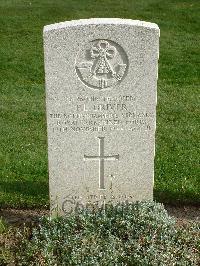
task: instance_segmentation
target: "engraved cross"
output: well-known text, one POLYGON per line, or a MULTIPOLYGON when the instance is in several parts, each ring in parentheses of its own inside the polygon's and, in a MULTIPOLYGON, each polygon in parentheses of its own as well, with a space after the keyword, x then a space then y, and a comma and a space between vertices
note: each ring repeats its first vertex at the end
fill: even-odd
POLYGON ((99 141, 99 155, 95 156, 90 156, 84 155, 84 160, 99 160, 99 189, 105 189, 104 180, 104 161, 107 160, 119 160, 119 154, 115 155, 104 155, 104 137, 98 137, 99 141))

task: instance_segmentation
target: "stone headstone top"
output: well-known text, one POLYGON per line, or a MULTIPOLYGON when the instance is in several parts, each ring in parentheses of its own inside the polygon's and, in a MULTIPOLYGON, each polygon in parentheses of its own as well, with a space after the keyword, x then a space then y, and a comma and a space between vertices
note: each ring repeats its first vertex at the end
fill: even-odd
POLYGON ((44 32, 51 30, 56 30, 68 27, 77 26, 83 25, 81 26, 90 25, 109 25, 107 24, 116 25, 126 25, 143 27, 155 29, 159 32, 159 28, 157 24, 154 23, 137 20, 128 19, 114 18, 92 18, 88 19, 84 19, 68 21, 47 25, 44 28, 44 32))
POLYGON ((152 199, 153 194, 154 157, 156 118, 156 96, 159 44, 159 27, 153 23, 123 19, 102 19, 98 18, 70 21, 44 26, 44 33, 45 75, 46 87, 49 175, 51 208, 53 213, 65 214, 79 207, 93 204, 100 205, 110 201, 130 201, 152 199))

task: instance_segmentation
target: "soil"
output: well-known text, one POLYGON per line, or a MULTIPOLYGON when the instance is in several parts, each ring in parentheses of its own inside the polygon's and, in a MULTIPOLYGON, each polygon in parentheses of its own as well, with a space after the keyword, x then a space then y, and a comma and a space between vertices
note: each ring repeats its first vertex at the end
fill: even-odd
MULTIPOLYGON (((9 224, 15 226, 19 226, 25 224, 23 223, 28 224, 33 222, 37 222, 38 218, 42 216, 47 216, 49 215, 49 211, 44 209, 37 209, 33 210, 25 209, 27 210, 17 209, 3 209, 1 210, 0 211, 0 217, 1 217, 9 224)), ((200 207, 194 206, 181 206, 181 207, 165 205, 165 207, 170 215, 176 218, 178 224, 182 224, 187 223, 192 221, 196 221, 200 222, 200 207)))
POLYGON ((165 205, 165 209, 167 210, 169 215, 176 218, 177 224, 183 224, 188 223, 193 221, 198 222, 200 222, 200 206, 178 206, 180 207, 175 206, 165 205))

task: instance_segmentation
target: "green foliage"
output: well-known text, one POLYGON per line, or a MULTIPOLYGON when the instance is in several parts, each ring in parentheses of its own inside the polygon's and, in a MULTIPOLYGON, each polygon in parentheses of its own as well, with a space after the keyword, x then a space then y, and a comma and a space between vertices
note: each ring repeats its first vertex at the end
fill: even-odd
POLYGON ((2 234, 8 230, 8 225, 5 220, 1 217, 0 218, 0 234, 2 234))
POLYGON ((39 226, 28 233, 26 237, 20 236, 19 239, 20 246, 17 251, 15 261, 20 265, 49 265, 47 266, 63 265, 142 265, 140 266, 151 265, 169 266, 176 265, 198 265, 197 241, 199 232, 199 229, 197 224, 181 230, 176 228, 174 219, 169 217, 163 205, 152 202, 137 202, 130 204, 120 204, 116 206, 110 205, 106 205, 104 209, 94 210, 82 209, 75 213, 63 218, 50 219, 44 218, 41 220, 39 226))
POLYGON ((4 218, 0 217, 0 265, 4 266, 5 265, 10 264, 6 262, 12 262, 14 259, 13 253, 11 249, 9 248, 12 241, 11 239, 15 237, 14 236, 17 231, 11 226, 6 222, 4 218))

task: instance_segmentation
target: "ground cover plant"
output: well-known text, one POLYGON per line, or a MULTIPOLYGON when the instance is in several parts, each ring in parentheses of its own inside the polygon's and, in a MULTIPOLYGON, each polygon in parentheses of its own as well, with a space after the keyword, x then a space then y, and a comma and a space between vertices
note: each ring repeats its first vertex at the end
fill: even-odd
POLYGON ((5 250, 1 261, 4 266, 10 263, 16 263, 13 265, 53 265, 122 265, 169 265, 198 265, 200 262, 200 249, 199 242, 200 232, 198 223, 189 225, 181 228, 175 225, 175 220, 168 215, 162 204, 151 202, 138 202, 130 204, 107 205, 103 209, 88 209, 80 210, 66 217, 53 219, 42 218, 39 224, 35 227, 23 229, 16 234, 14 244, 5 250))
POLYGON ((200 204, 200 178, 197 166, 199 162, 198 146, 198 127, 199 107, 198 109, 200 55, 199 50, 200 37, 199 32, 199 26, 200 0, 169 0, 165 1, 155 0, 100 0, 35 0, 31 1, 19 0, 0 0, 0 7, 0 103, 0 207, 44 207, 48 205, 47 144, 45 114, 45 100, 42 39, 42 29, 44 25, 67 20, 94 17, 117 17, 144 20, 157 23, 161 29, 158 92, 155 174, 155 187, 154 194, 156 199, 163 202, 200 204))

